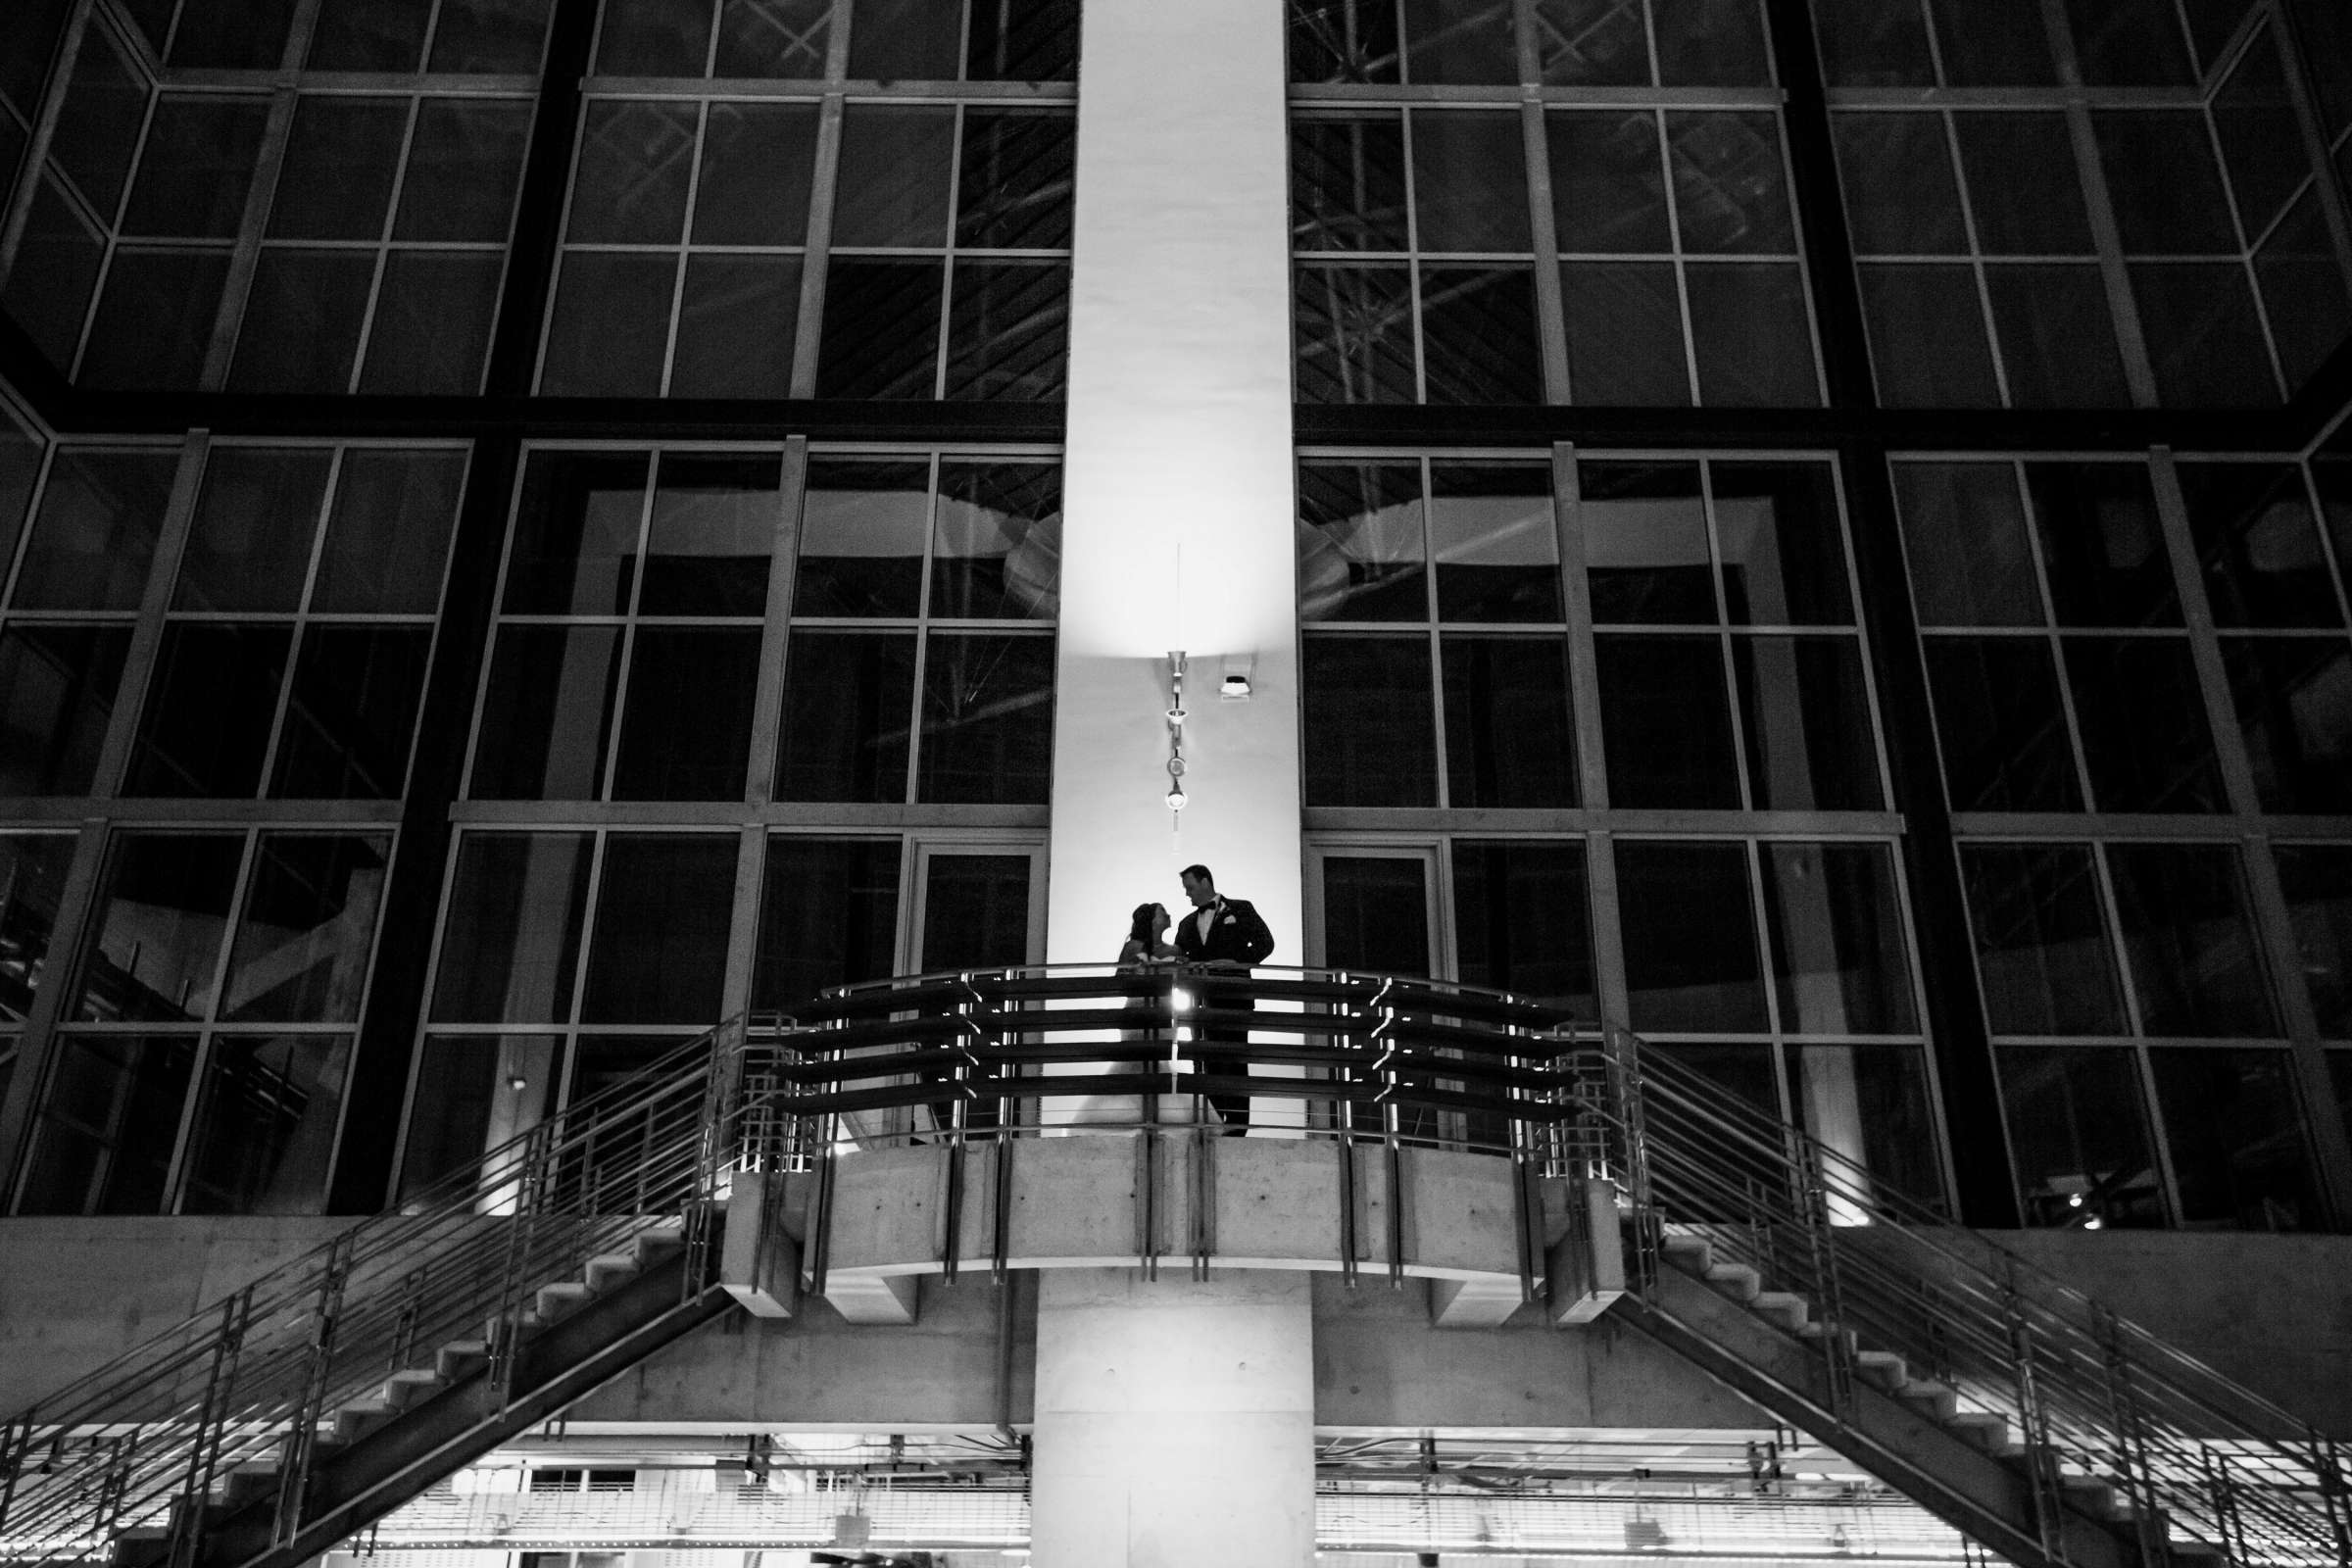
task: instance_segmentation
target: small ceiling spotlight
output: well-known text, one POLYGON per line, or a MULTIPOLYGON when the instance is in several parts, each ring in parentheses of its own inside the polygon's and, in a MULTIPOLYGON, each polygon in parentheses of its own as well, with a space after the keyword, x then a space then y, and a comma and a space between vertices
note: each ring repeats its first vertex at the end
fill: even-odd
POLYGON ((529 1082, 526 1076, 518 1073, 511 1076, 508 1080, 508 1087, 514 1092, 521 1092, 528 1088, 529 1082))
POLYGON ((1224 659, 1219 694, 1222 701, 1246 701, 1251 697, 1254 661, 1253 655, 1231 655, 1224 659))

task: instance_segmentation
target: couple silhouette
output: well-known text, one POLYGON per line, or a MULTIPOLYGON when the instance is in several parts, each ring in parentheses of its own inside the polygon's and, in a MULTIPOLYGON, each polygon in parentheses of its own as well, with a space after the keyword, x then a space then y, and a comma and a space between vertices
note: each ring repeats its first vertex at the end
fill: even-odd
MULTIPOLYGON (((1164 905, 1150 903, 1137 906, 1118 959, 1121 972, 1142 973, 1163 965, 1189 964, 1213 971, 1244 973, 1272 954, 1275 940, 1250 902, 1219 895, 1210 868, 1197 862, 1183 869, 1179 877, 1191 909, 1181 922, 1173 922, 1164 905)), ((1238 1135, 1248 1126, 1250 1096, 1246 1094, 1211 1094, 1204 1097, 1217 1118, 1238 1135)), ((1248 1047, 1249 1029, 1228 1024, 1203 1026, 1194 1032, 1199 1044, 1248 1047)), ((1247 1076, 1251 1071, 1247 1061, 1209 1061, 1207 1070, 1221 1076, 1247 1076)), ((1250 998, 1217 998, 1221 1009, 1248 1010, 1255 1005, 1250 998)))

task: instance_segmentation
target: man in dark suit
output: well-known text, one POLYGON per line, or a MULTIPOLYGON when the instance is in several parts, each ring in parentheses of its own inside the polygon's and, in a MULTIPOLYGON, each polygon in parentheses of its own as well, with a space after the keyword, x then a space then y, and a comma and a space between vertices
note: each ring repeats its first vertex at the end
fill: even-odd
MULTIPOLYGON (((1274 938, 1249 902, 1219 896, 1210 870, 1198 862, 1179 873, 1193 909, 1175 923, 1174 943, 1187 961, 1211 968, 1246 973, 1250 965, 1264 961, 1274 949, 1274 938)), ((1248 1095, 1214 1095, 1207 1097, 1231 1134, 1244 1136, 1249 1120, 1248 1095)), ((1201 1029, 1198 1038, 1209 1042, 1248 1044, 1248 1029, 1227 1026, 1201 1029)), ((1244 999, 1219 999, 1219 1006, 1252 1008, 1253 1002, 1244 999)), ((1238 1064, 1202 1063, 1202 1071, 1232 1073, 1238 1064)))

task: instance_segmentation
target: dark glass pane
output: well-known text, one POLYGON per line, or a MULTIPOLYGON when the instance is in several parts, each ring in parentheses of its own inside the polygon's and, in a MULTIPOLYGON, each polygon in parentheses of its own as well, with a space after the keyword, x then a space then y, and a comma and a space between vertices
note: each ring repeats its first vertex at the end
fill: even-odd
POLYGON ((1399 81, 1400 43, 1395 0, 1287 0, 1291 80, 1317 83, 1394 83, 1399 81))
POLYGON ((1683 248, 1687 253, 1791 253, 1796 246, 1788 198, 1777 116, 1769 112, 1669 113, 1666 132, 1683 248))
POLYGON ((360 390, 467 396, 478 391, 496 309, 504 257, 495 253, 445 253, 395 249, 387 258, 360 390))
POLYGON ((2212 100, 2212 115, 2244 230, 2250 237, 2267 229, 2311 172, 2274 36, 2266 28, 2251 41, 2229 79, 2212 100))
POLYGON ((441 0, 429 66, 430 71, 470 74, 531 74, 539 71, 552 0, 441 0))
POLYGON ((0 17, 0 95, 16 106, 28 120, 37 112, 53 55, 72 9, 70 0, 24 0, 0 17))
POLYGON ((1998 407, 2001 399, 1972 266, 1865 265, 1857 268, 1881 400, 1889 407, 1926 408, 1998 407))
POLYGON ((1064 263, 1025 261, 988 262, 959 258, 956 265, 944 393, 950 399, 1057 402, 1065 395, 1070 270, 1064 263))
POLYGON ((530 131, 531 104, 521 100, 492 100, 423 99, 410 150, 401 210, 394 226, 394 239, 436 241, 503 241, 508 237, 530 131))
POLYGON ((2168 407, 2243 407, 2274 405, 2281 400, 2244 267, 2236 263, 2136 264, 2129 269, 2154 368, 2161 401, 2168 407))
POLYGON ((1448 621, 1558 622, 1562 617, 1558 535, 1547 465, 1536 464, 1439 465, 1433 466, 1428 514, 1431 546, 1436 562, 1439 617, 1448 621))
POLYGON ((1533 270, 1524 267, 1470 268, 1423 266, 1420 273, 1426 393, 1430 403, 1482 404, 1535 404, 1544 399, 1533 270))
POLYGON ((1026 855, 934 854, 925 866, 925 905, 919 967, 924 970, 1006 967, 1028 962, 1031 858, 1026 855))
POLYGON ((754 628, 688 628, 641 626, 635 634, 612 783, 615 800, 742 800, 758 677, 760 633, 754 628))
POLYGON ((2004 1048, 1996 1053, 2015 1175, 2028 1225, 2059 1227, 2156 1227, 2165 1222, 2161 1184, 2150 1150, 2145 1104, 2133 1051, 2076 1048, 2004 1048))
POLYGON ((183 553, 172 606, 174 610, 290 612, 300 610, 333 456, 329 450, 217 447, 209 454, 201 492, 183 553))
POLYGON ((175 450, 106 450, 63 446, 56 452, 28 545, 19 569, 13 600, 15 609, 70 610, 135 610, 139 605, 178 462, 175 450))
POLYGON ((233 886, 243 848, 242 834, 121 834, 110 848, 93 950, 85 958, 73 1016, 89 1021, 206 1019, 213 1010, 219 957, 229 920, 233 886))
POLYGON ((1672 263, 1571 263, 1562 267, 1571 400, 1581 405, 1684 406, 1690 402, 1679 287, 1672 263))
POLYGON ((1046 804, 1052 759, 1054 649, 1053 638, 932 633, 926 648, 917 799, 923 803, 1046 804))
POLYGON ((824 75, 832 5, 829 0, 720 0, 714 74, 719 77, 766 77, 820 78, 824 75))
POLYGON ((769 562, 779 521, 780 461, 774 456, 670 454, 663 455, 655 493, 638 612, 648 615, 686 614, 759 616, 764 612, 769 562))
POLYGON ((2115 626, 2179 626, 2180 613, 2146 467, 2138 463, 2028 463, 2026 472, 2044 565, 2058 622, 2063 625, 2115 626))
POLYGON ((1418 246, 1424 252, 1525 252, 1530 248, 1524 144, 1517 115, 1422 111, 1411 118, 1412 153, 1418 246))
POLYGON ((43 175, 32 200, 15 262, 0 289, 0 302, 28 333, 56 369, 71 368, 105 254, 105 242, 93 232, 53 173, 43 175))
POLYGON ((270 791, 273 798, 396 799, 401 796, 432 641, 430 627, 370 625, 339 626, 314 624, 306 633, 300 653, 270 791))
POLYGON ((712 20, 713 0, 604 0, 595 71, 603 74, 638 76, 704 76, 712 20))
POLYGON ((2090 850, 2081 845, 1962 845, 1960 853, 1989 1027, 1997 1035, 2123 1034, 2128 1029, 2090 850))
POLYGON ((1546 118, 1557 248, 1562 253, 1666 253, 1672 249, 1657 123, 1652 110, 1553 113, 1546 118))
POLYGON ((692 238, 699 245, 797 246, 805 242, 818 114, 813 104, 712 103, 707 123, 692 238))
POLYGON ((1428 614, 1420 471, 1417 465, 1305 463, 1298 469, 1300 618, 1307 620, 1427 620, 1428 614))
POLYGON ((1733 640, 1735 675, 1741 710, 1751 802, 1759 809, 1872 810, 1884 808, 1870 705, 1857 639, 1833 637, 1740 636, 1733 640))
POLYGON ((258 791, 289 651, 290 626, 171 622, 165 628, 124 788, 126 795, 172 797, 251 797, 258 791))
POLYGON ((250 99, 166 96, 159 101, 152 117, 144 154, 122 223, 124 234, 177 237, 234 238, 241 225, 268 112, 267 102, 250 99))
POLYGON ((1815 407, 1820 400, 1803 285, 1795 264, 1737 264, 1688 267, 1686 278, 1701 403, 1715 406, 1815 407))
POLYGON ((1923 626, 2023 626, 2043 624, 2044 616, 2015 470, 2006 463, 1906 463, 1892 466, 1914 605, 1923 626))
POLYGON ((230 261, 226 252, 117 251, 83 349, 79 380, 86 386, 113 389, 191 389, 201 379, 230 261))
POLYGON ((376 271, 374 252, 341 250, 318 252, 271 247, 262 253, 247 303, 227 382, 231 391, 343 393, 349 390, 376 271))
POLYGON ((1936 3, 1933 9, 1946 80, 1950 85, 2045 85, 2057 80, 2039 0, 1967 0, 1966 4, 1936 3))
POLYGON ((2224 638, 2223 655, 2258 796, 2265 811, 2352 813, 2352 652, 2341 637, 2319 639, 2224 638))
POLYGON ((1619 808, 1683 808, 1738 809, 1741 803, 1719 640, 1714 636, 1645 636, 1606 635, 1595 638, 1604 748, 1612 806, 1619 808))
POLYGON ((1067 115, 966 109, 957 180, 956 244, 965 249, 1067 249, 1071 239, 1076 121, 1067 115))
POLYGON ((474 799, 592 800, 601 798, 621 652, 620 628, 601 625, 510 624, 501 629, 483 699, 470 792, 474 799))
POLYGON ((789 394, 802 282, 802 262, 798 256, 689 255, 669 395, 684 398, 779 398, 789 394))
POLYGON ((1304 800, 1310 806, 1436 806, 1438 797, 1436 746, 1428 643, 1421 637, 1313 636, 1302 645, 1301 701, 1304 800))
POLYGON ((943 273, 943 264, 933 259, 849 259, 837 255, 828 263, 816 386, 819 397, 873 399, 928 399, 935 396, 943 273))
POLYGON ((1916 1032, 1917 1026, 1903 912, 1897 896, 1891 853, 1884 845, 1765 843, 1761 847, 1771 960, 1783 1033, 1844 1035, 1916 1032))
POLYGON ((575 252, 565 254, 556 307, 549 328, 541 390, 552 396, 651 397, 661 392, 678 258, 671 254, 575 252))
POLYGON ((2129 406, 2130 398, 2105 284, 2096 266, 2059 264, 1987 266, 1984 276, 2007 377, 2011 406, 2022 409, 2063 407, 2115 408, 2129 406))
POLYGON ((584 833, 468 833, 461 839, 445 916, 432 1017, 445 1022, 560 1022, 569 1019, 589 877, 592 837, 584 833))
POLYGON ((2094 801, 2098 809, 2126 811, 2227 810, 2227 802, 2188 645, 2181 639, 2067 637, 2065 659, 2094 801))
POLYGON ((608 839, 581 1011, 583 1023, 712 1023, 718 1017, 738 850, 734 834, 614 834, 608 839))
POLYGON ((461 450, 406 451, 363 448, 347 450, 311 602, 315 612, 431 614, 437 606, 467 456, 461 450))
MULTIPOLYGON (((74 59, 64 102, 60 107, 49 155, 87 198, 102 222, 111 220, 118 210, 148 109, 147 86, 101 28, 86 28, 74 59)), ((27 122, 36 121, 61 16, 41 17, 43 11, 63 13, 63 6, 29 3, 23 18, 0 24, 10 31, 0 38, 0 54, 9 62, 0 68, 14 80, 9 93, 27 122)))
POLYGON ((2294 21, 2303 65, 2315 81, 2321 120, 2333 132, 2352 124, 2352 19, 2328 0, 2291 0, 2285 9, 2294 21))
POLYGON ((1642 0, 1535 0, 1535 25, 1541 81, 1557 85, 1648 85, 1651 79, 1647 27, 1642 0))
POLYGON ((1754 0, 1651 0, 1660 80, 1665 85, 1761 85, 1772 79, 1763 29, 1754 0))
POLYGON ((563 1077, 564 1042, 560 1036, 427 1037, 419 1053, 402 1162, 400 1197, 404 1205, 460 1170, 471 1170, 489 1150, 500 1148, 554 1113, 563 1077))
POLYGON ((793 633, 789 644, 775 794, 780 800, 903 803, 906 800, 909 734, 912 719, 915 641, 911 634, 793 633))
POLYGON ((244 908, 231 953, 225 997, 217 1016, 233 1021, 350 1022, 359 1018, 391 848, 389 837, 271 833, 263 837, 248 881, 244 908))
POLYGON ((1416 84, 1505 84, 1519 81, 1513 11, 1510 0, 1402 0, 1408 77, 1416 84))
POLYGON ((2093 128, 2125 251, 2135 256, 2227 253, 2237 249, 2229 207, 2203 114, 2195 111, 2101 110, 2093 113, 2093 128))
POLYGON ((2291 465, 2183 462, 2177 468, 2215 620, 2222 627, 2337 627, 2344 623, 2300 468, 2291 465))
POLYGON ((1590 915, 1585 846, 1581 842, 1473 841, 1456 839, 1451 846, 1454 931, 1458 978, 1465 983, 1531 995, 1591 1021, 1598 1018, 1590 915))
POLYGON ((682 233, 696 137, 696 107, 690 104, 626 101, 591 101, 587 107, 570 210, 569 238, 572 243, 630 243, 674 244, 682 233))
MULTIPOLYGON (((2298 965, 2307 983, 2321 1037, 2337 1040, 2352 1039, 2352 847, 2337 845, 2280 845, 2274 852, 2296 939, 2298 965)), ((2338 1082, 2345 1080, 2339 1067, 2338 1082)))
POLYGON ((2339 572, 2343 573, 2347 588, 2352 590, 2352 462, 2319 453, 2311 461, 2310 471, 2321 502, 2323 518, 2335 549, 2339 572))
POLYGON ((2063 116, 2057 113, 1959 113, 1954 120, 1980 248, 1988 255, 2088 255, 2095 249, 2080 183, 2071 137, 2063 116))
POLYGON ((194 1038, 140 1036, 67 1036, 62 1044, 37 1130, 26 1182, 16 1210, 22 1214, 155 1214, 166 1206, 170 1163, 195 1054, 194 1038))
POLYGON ((528 460, 508 565, 504 609, 510 613, 568 614, 618 614, 630 609, 649 464, 645 455, 555 453, 534 453, 528 460))
POLYGON ((1917 1202, 1938 1208, 1943 1207, 1938 1127, 1931 1095, 1924 1053, 1899 1047, 1804 1045, 1786 1048, 1789 1098, 1797 1125, 1839 1160, 1822 1160, 1832 1222, 1859 1213, 1840 1195, 1860 1200, 1876 1198, 1881 1184, 1917 1202))
POLYGON ((2041 639, 1932 637, 1925 640, 1925 653, 1949 802, 1954 810, 2080 810, 2082 804, 2062 703, 2048 647, 2041 639))
POLYGON ((1442 646, 1449 803, 1454 808, 1574 807, 1579 795, 1565 646, 1561 637, 1446 637, 1442 646))
POLYGON ((1697 464, 1585 463, 1579 465, 1579 525, 1584 538, 1592 618, 1596 623, 1713 624, 1719 621, 1706 518, 1697 464))
POLYGON ((896 840, 850 840, 778 834, 768 837, 752 992, 755 1008, 789 1008, 829 987, 890 976, 895 971, 902 845, 896 840))
POLYGON ((2290 396, 2301 391, 2334 349, 2352 334, 2352 306, 2316 185, 2305 193, 2263 244, 2255 259, 2255 271, 2290 396))
POLYGON ((844 117, 832 233, 834 247, 937 247, 946 243, 956 124, 953 109, 853 104, 844 117))
POLYGON ((1853 618, 1835 482, 1828 463, 1718 463, 1711 473, 1727 615, 1734 624, 1850 624, 1853 618))
POLYGON ((2084 81, 2092 85, 2152 85, 2184 84, 2193 80, 2193 73, 2173 5, 2167 0, 2066 0, 2084 81))
POLYGON ((1380 116, 1352 116, 1347 119, 1294 118, 1291 130, 1293 244, 1298 251, 1407 251, 1409 247, 1401 118, 1394 112, 1380 116))
POLYGON ((268 233, 273 238, 327 240, 380 240, 408 127, 410 101, 404 98, 306 94, 299 100, 272 202, 268 233))
POLYGON ((128 625, 103 627, 18 623, 0 633, 0 794, 14 796, 89 794, 115 702, 130 636, 128 625))
POLYGON ((1752 1032, 1769 1027, 1744 848, 1739 844, 1619 841, 1615 849, 1632 1027, 1644 1032, 1752 1032))
POLYGON ((1298 396, 1301 402, 1317 404, 1411 403, 1417 400, 1410 271, 1402 267, 1300 267, 1296 269, 1296 292, 1293 317, 1296 335, 1298 396))
POLYGON ((312 38, 306 69, 315 72, 341 71, 407 74, 418 70, 433 0, 322 0, 312 38))
POLYGON ((294 0, 185 0, 169 57, 170 65, 182 68, 257 71, 274 70, 281 66, 285 42, 295 5, 294 0))
POLYGON ((0 838, 0 1017, 21 1025, 28 1017, 46 969, 67 872, 76 845, 72 834, 13 834, 0 838))
POLYGON ((1936 75, 1919 0, 1817 0, 1815 25, 1827 81, 1836 86, 1936 85, 1936 75))
POLYGON ((1431 969, 1426 861, 1418 857, 1402 858, 1328 855, 1319 862, 1323 887, 1323 964, 1330 968, 1366 970, 1380 974, 1426 976, 1431 969))
POLYGON ((1057 613, 1061 525, 1061 468, 1054 464, 942 462, 929 588, 930 612, 934 617, 1053 620, 1057 613))
POLYGON ((2182 1227, 2280 1231, 2313 1230, 2323 1225, 2323 1213, 2296 1101, 2291 1060, 2284 1052, 2162 1050, 2150 1053, 2159 1107, 2179 1188, 2182 1227))
MULTIPOLYGON (((1942 115, 1935 113, 1839 113, 1833 117, 1847 216, 1858 255, 1966 255, 1968 246, 1942 115)), ((1908 0, 1897 0, 1898 7, 1917 20, 1908 0)), ((1862 0, 1863 4, 1886 13, 1878 0, 1862 0)))
POLYGON ((792 609, 796 616, 914 616, 919 609, 925 542, 929 527, 929 469, 923 462, 863 462, 817 459, 809 464, 805 489, 797 580, 792 609))
POLYGON ((28 504, 39 475, 48 445, 47 439, 8 417, 0 417, 0 563, 13 563, 28 513, 28 504))
POLYGON ((181 1212, 192 1214, 311 1215, 324 1211, 328 1172, 342 1111, 351 1042, 344 1036, 287 1036, 217 1038, 210 1054, 190 1134, 181 1212))
POLYGON ((2276 1036, 2283 1034, 2258 948, 2235 846, 2117 843, 2108 845, 2107 854, 2126 949, 2138 995, 2142 1031, 2153 1036, 2276 1036))
POLYGON ((962 5, 932 0, 853 0, 848 78, 855 80, 953 80, 956 78, 962 5))

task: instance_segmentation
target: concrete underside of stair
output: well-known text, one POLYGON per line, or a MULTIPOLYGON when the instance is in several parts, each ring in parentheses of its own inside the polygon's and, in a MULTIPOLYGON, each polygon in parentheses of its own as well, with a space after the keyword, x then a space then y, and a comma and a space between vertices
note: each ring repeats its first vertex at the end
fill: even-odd
MULTIPOLYGON (((745 1424, 959 1425, 1027 1420, 1034 1293, 1002 1290, 987 1277, 985 1224, 972 1234, 981 1256, 953 1287, 934 1275, 914 1280, 915 1322, 903 1326, 856 1325, 816 1299, 783 1322, 731 1314, 659 1352, 574 1408, 574 1421, 740 1430, 745 1424), (1000 1375, 1001 1317, 1011 1312, 1009 1379, 1000 1375)), ((1328 1271, 1315 1279, 1317 1422, 1331 1426, 1554 1427, 1618 1426, 1752 1429, 1756 1412, 1690 1367, 1606 1318, 1588 1328, 1551 1328, 1530 1307, 1497 1328, 1473 1332, 1434 1328, 1431 1295, 1445 1280, 1413 1279, 1392 1291, 1381 1263, 1368 1260, 1355 1290, 1328 1271)), ((1998 1239, 2233 1377, 2338 1435, 2352 1439, 2352 1236, 2004 1232, 1998 1239)), ((0 1219, 0 1412, 16 1409, 332 1234, 339 1222, 311 1219, 0 1219)), ((1179 1210, 1163 1264, 1181 1275, 1187 1264, 1179 1210)), ((1225 1194, 1245 1192, 1237 1159, 1226 1166, 1225 1194)))

